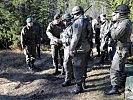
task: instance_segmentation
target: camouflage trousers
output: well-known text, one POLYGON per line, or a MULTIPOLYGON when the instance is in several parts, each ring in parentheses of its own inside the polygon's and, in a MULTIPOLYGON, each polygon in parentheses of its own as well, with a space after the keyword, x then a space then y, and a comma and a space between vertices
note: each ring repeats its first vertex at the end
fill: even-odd
POLYGON ((75 54, 73 58, 73 64, 74 68, 73 66, 74 70, 73 68, 75 80, 76 85, 77 84, 82 84, 83 81, 84 83, 84 76, 87 70, 88 59, 88 55, 89 53, 88 52, 84 53, 83 52, 79 52, 75 54))
POLYGON ((63 64, 65 71, 65 81, 67 82, 71 82, 73 75, 73 67, 72 60, 72 56, 69 55, 69 46, 66 46, 64 49, 64 60, 63 64))
POLYGON ((110 70, 111 85, 118 85, 119 86, 124 83, 126 78, 125 71, 125 62, 127 54, 126 52, 123 52, 119 50, 116 50, 115 54, 113 58, 112 63, 110 70))

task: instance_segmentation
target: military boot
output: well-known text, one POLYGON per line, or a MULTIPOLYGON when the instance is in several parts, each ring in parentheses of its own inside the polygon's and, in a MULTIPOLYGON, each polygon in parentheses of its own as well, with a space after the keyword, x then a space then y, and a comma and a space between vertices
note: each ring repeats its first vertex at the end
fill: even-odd
POLYGON ((33 70, 31 65, 32 64, 28 63, 28 67, 29 71, 32 71, 33 70))
POLYGON ((57 75, 60 74, 59 69, 58 71, 58 66, 55 67, 55 73, 54 71, 53 75, 57 75))
POLYGON ((41 69, 37 67, 36 68, 33 62, 31 65, 32 70, 38 72, 43 70, 41 69))
POLYGON ((110 90, 104 91, 105 95, 110 95, 119 94, 118 87, 119 86, 116 85, 112 86, 112 88, 110 90))
POLYGON ((28 66, 28 70, 31 71, 33 70, 31 64, 31 62, 32 61, 28 60, 26 62, 28 66))
POLYGON ((71 93, 76 94, 83 92, 83 89, 82 84, 76 84, 74 88, 73 87, 71 93))
POLYGON ((64 87, 72 85, 70 81, 66 81, 62 83, 62 87, 64 87))
POLYGON ((34 72, 36 69, 34 63, 31 63, 31 67, 34 72))

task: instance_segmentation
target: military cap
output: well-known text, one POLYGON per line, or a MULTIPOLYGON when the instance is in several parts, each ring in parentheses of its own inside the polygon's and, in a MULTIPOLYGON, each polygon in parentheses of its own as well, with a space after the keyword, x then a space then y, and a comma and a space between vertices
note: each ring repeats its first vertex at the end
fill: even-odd
POLYGON ((28 23, 32 22, 32 18, 30 17, 26 19, 27 24, 28 23))
POLYGON ((62 17, 61 16, 60 14, 55 14, 54 19, 58 19, 62 17))
POLYGON ((126 13, 130 13, 130 9, 126 4, 122 4, 116 7, 118 8, 115 9, 115 13, 122 13, 122 14, 126 13))

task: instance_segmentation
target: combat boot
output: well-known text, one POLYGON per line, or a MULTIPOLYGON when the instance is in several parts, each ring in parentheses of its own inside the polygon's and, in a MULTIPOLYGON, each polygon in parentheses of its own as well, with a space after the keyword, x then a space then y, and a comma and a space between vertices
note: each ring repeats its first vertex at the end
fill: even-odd
POLYGON ((72 85, 70 81, 66 81, 62 83, 62 87, 64 87, 72 85))
POLYGON ((82 84, 76 84, 74 88, 72 89, 71 93, 76 94, 83 92, 83 89, 82 84))
POLYGON ((58 71, 58 66, 55 67, 55 73, 54 71, 53 75, 57 75, 61 73, 58 71))
POLYGON ((36 68, 33 62, 31 66, 31 67, 33 71, 40 72, 38 71, 42 71, 43 70, 37 67, 36 68))
POLYGON ((32 67, 30 63, 28 63, 28 67, 29 71, 33 71, 32 67))
POLYGON ((110 90, 106 91, 104 91, 105 95, 110 95, 119 94, 118 87, 119 86, 116 85, 112 86, 112 88, 110 90))

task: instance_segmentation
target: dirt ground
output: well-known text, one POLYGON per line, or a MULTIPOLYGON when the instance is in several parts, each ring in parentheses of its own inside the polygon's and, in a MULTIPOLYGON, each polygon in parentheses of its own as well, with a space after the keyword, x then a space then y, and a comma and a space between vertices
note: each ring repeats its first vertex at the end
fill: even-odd
POLYGON ((42 51, 41 55, 41 59, 36 61, 35 65, 42 69, 42 71, 38 72, 33 72, 29 71, 26 64, 25 63, 25 57, 22 51, 17 50, 13 51, 7 50, 1 50, 0 53, 0 100, 124 100, 124 93, 119 94, 121 95, 109 96, 105 96, 103 92, 103 90, 108 89, 110 86, 109 70, 110 64, 107 64, 103 66, 96 66, 96 64, 95 64, 98 60, 98 58, 94 58, 94 60, 88 62, 88 69, 86 83, 86 87, 87 87, 83 93, 75 95, 70 93, 71 89, 72 89, 73 85, 68 87, 61 87, 61 83, 64 82, 64 77, 63 75, 53 76, 54 69, 52 66, 52 60, 51 56, 50 51, 42 51))

